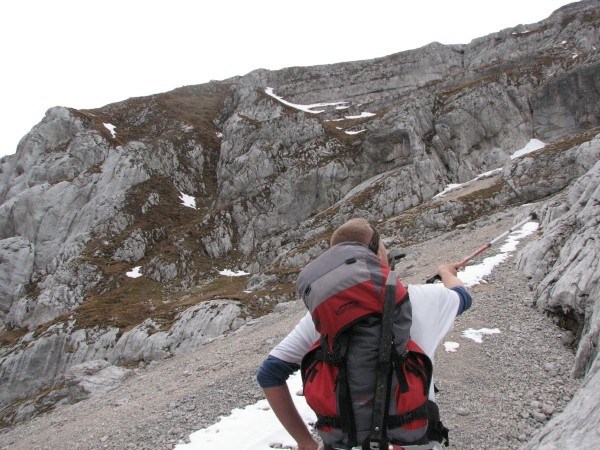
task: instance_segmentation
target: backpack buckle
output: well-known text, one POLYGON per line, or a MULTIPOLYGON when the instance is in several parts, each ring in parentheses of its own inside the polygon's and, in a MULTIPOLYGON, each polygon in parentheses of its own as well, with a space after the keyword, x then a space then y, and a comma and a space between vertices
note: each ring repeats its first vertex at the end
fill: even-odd
POLYGON ((342 358, 341 354, 338 352, 324 352, 324 361, 329 364, 336 366, 342 365, 341 364, 343 359, 342 358))
POLYGON ((332 351, 329 351, 327 343, 327 336, 321 336, 321 340, 320 345, 321 352, 320 359, 327 363, 331 365, 338 366, 342 364, 343 360, 343 356, 340 343, 338 341, 334 341, 332 351))

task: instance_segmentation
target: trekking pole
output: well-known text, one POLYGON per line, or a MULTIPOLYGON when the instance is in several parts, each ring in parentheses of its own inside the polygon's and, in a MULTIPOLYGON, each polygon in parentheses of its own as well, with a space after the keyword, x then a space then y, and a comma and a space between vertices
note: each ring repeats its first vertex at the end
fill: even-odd
MULTIPOLYGON (((520 228, 530 221, 537 220, 537 215, 535 212, 531 212, 528 217, 493 239, 479 249, 475 252, 462 260, 455 266, 457 269, 465 265, 472 259, 484 252, 486 250, 490 248, 493 244, 502 239, 512 232, 520 228)), ((426 280, 426 284, 431 284, 438 280, 441 280, 441 276, 438 274, 430 277, 426 280)))

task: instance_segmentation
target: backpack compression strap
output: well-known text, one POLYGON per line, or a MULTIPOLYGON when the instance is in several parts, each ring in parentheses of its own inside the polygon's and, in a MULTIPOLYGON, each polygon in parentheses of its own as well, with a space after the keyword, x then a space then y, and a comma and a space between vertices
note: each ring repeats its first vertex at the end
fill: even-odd
POLYGON ((393 314, 395 306, 396 289, 397 277, 395 272, 390 271, 387 278, 385 288, 384 306, 382 319, 381 342, 379 352, 374 401, 370 436, 363 443, 363 450, 372 450, 387 449, 388 445, 388 441, 386 433, 387 412, 389 403, 389 395, 391 379, 391 351, 393 340, 393 314))
POLYGON ((353 411, 347 374, 346 357, 350 337, 348 333, 343 333, 335 340, 333 352, 328 352, 327 340, 327 336, 321 336, 320 347, 315 351, 314 360, 321 360, 338 368, 338 375, 337 382, 339 395, 338 397, 340 416, 324 416, 317 414, 318 421, 315 425, 318 428, 329 426, 336 428, 340 428, 344 434, 346 434, 351 442, 356 442, 356 430, 353 411))

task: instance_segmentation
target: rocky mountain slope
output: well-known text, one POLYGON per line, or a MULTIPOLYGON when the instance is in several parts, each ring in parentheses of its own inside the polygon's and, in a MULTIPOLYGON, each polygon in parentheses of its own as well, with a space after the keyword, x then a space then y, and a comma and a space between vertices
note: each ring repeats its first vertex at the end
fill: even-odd
MULTIPOLYGON (((91 395, 90 376, 105 390, 142 363, 187 353, 271 311, 275 305, 292 299, 293 278, 304 264, 324 249, 331 229, 351 216, 364 216, 376 222, 391 245, 413 246, 502 211, 535 202, 544 232, 519 256, 519 269, 529 277, 536 307, 553 315, 574 335, 577 352, 572 372, 583 379, 584 390, 556 420, 553 430, 581 421, 573 419, 587 403, 587 391, 599 387, 597 352, 600 323, 598 316, 598 181, 600 174, 600 62, 598 56, 600 1, 582 1, 563 7, 540 23, 507 29, 460 46, 436 44, 374 60, 274 71, 258 70, 242 76, 81 111, 56 106, 20 142, 16 154, 0 159, 0 415, 5 427, 62 404, 77 401, 91 395), (534 138, 544 141, 545 148, 516 159, 510 156, 534 138), (466 183, 485 173, 461 191, 435 197, 448 183, 466 183), (243 270, 251 275, 232 278, 218 274, 220 269, 243 270), (195 208, 181 205, 186 195, 195 198, 195 208), (138 266, 142 277, 125 275, 138 266)), ((564 439, 547 430, 539 439, 564 439)))

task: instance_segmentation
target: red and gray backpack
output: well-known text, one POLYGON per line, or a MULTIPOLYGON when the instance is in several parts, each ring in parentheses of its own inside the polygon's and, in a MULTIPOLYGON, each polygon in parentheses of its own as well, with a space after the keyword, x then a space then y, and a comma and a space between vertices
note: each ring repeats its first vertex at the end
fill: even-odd
POLYGON ((437 406, 428 399, 432 376, 432 364, 430 359, 410 337, 411 305, 407 291, 391 269, 380 262, 377 256, 364 245, 354 242, 345 242, 332 247, 305 267, 300 274, 296 286, 311 314, 320 337, 303 359, 301 369, 306 400, 317 416, 316 427, 325 444, 339 448, 352 448, 361 445, 363 449, 386 448, 388 443, 400 445, 426 445, 432 440, 447 443, 448 431, 440 422, 437 406))

